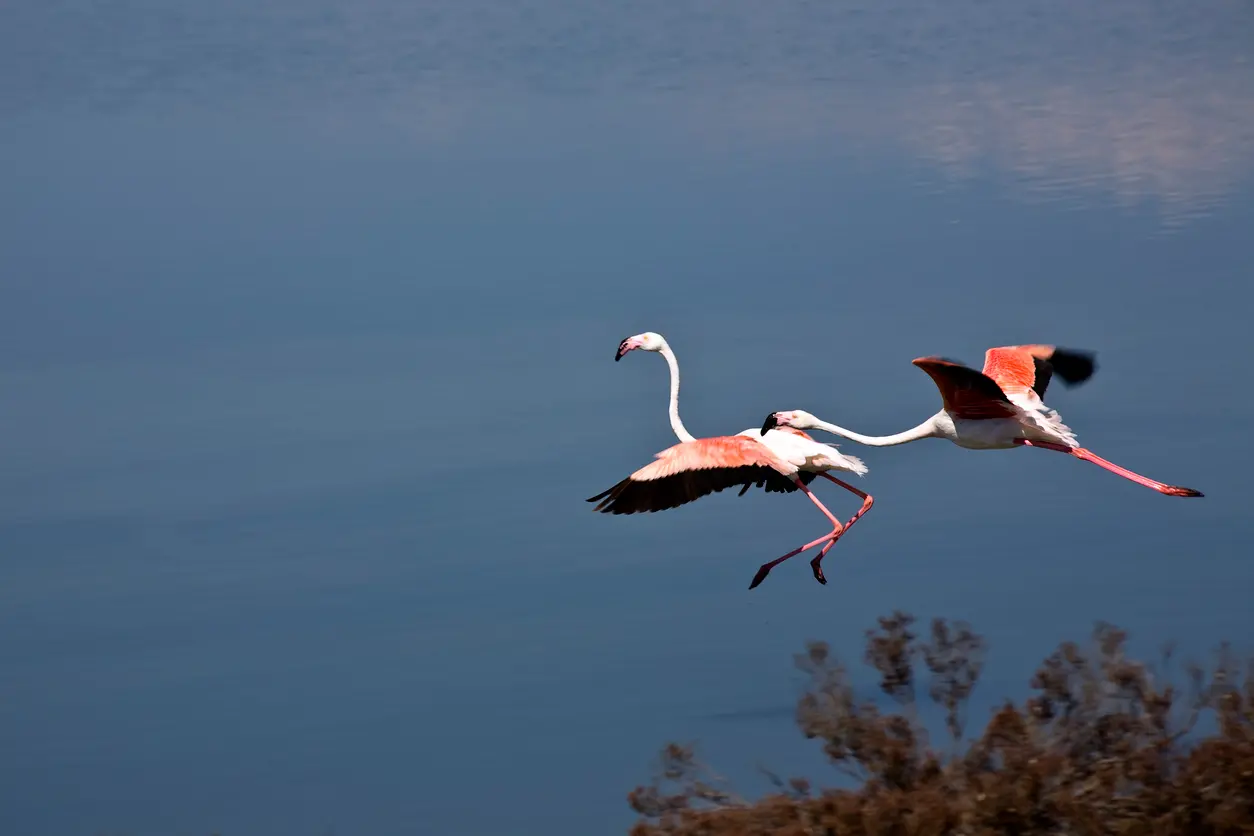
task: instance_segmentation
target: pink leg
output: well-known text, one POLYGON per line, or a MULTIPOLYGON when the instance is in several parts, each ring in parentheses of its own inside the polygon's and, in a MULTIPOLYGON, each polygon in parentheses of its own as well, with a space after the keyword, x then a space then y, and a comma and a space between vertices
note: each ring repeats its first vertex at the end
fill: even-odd
POLYGON ((1017 439, 1015 443, 1024 446, 1053 450, 1071 455, 1082 460, 1091 462, 1122 477, 1166 495, 1185 497, 1201 497, 1205 495, 1199 491, 1185 487, 1169 485, 1148 478, 1114 464, 1098 456, 1088 449, 1080 447, 1072 448, 1061 444, 1023 439, 1017 439))
POLYGON ((778 558, 762 565, 759 569, 748 589, 756 588, 766 577, 770 570, 780 563, 825 541, 837 539, 843 532, 844 527, 799 479, 794 479, 798 486, 834 525, 833 531, 778 558))
POLYGON ((873 497, 845 482, 822 472, 821 476, 861 497, 864 501, 862 506, 844 525, 842 530, 826 544, 816 557, 810 562, 816 580, 822 584, 826 584, 826 580, 820 564, 825 555, 841 536, 871 508, 874 501, 873 497))

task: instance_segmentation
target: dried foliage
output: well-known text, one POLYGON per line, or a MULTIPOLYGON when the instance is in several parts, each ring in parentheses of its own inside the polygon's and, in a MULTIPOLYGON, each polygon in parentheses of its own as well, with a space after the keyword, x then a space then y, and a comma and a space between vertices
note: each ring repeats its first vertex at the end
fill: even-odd
POLYGON ((887 714, 871 701, 857 699, 849 673, 823 643, 811 643, 796 662, 811 680, 797 707, 797 722, 805 737, 819 741, 834 767, 858 779, 856 788, 815 791, 807 780, 776 781, 776 791, 753 803, 737 797, 696 760, 693 747, 673 744, 664 749, 661 772, 650 787, 638 787, 628 798, 640 818, 632 836, 745 836, 749 834, 857 836, 909 836, 1035 834, 1198 834, 1254 834, 1254 675, 1223 644, 1209 669, 1189 665, 1183 690, 1169 679, 1170 648, 1158 669, 1125 657, 1126 634, 1107 623, 1096 626, 1089 649, 1065 642, 1043 662, 1030 683, 1033 694, 1024 704, 1003 703, 976 739, 966 740, 964 711, 982 670, 984 641, 964 624, 934 620, 927 641, 914 633, 914 617, 897 611, 867 633, 865 662, 878 672, 880 688, 898 707, 887 714), (933 745, 919 717, 921 689, 945 716, 945 752, 933 745), (1215 724, 1209 735, 1190 735, 1203 717, 1215 724))

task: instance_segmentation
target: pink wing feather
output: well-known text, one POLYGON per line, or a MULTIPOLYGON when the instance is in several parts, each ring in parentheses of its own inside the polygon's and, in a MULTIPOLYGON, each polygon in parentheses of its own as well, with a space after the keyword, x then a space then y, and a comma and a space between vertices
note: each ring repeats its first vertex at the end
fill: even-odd
POLYGON ((1030 390, 1042 399, 1054 372, 1066 385, 1077 385, 1087 380, 1095 371, 1094 355, 1090 352, 1040 344, 992 347, 986 351, 983 374, 991 378, 1008 394, 1027 394, 1030 390))
POLYGON ((604 513, 625 514, 663 510, 691 502, 705 495, 739 485, 765 484, 768 490, 797 490, 791 479, 798 475, 797 468, 777 456, 762 444, 744 436, 720 436, 679 443, 656 454, 654 461, 638 470, 608 490, 587 500, 600 502, 595 509, 604 513))
POLYGON ((975 420, 1016 418, 1020 412, 1009 400, 996 381, 982 373, 957 362, 938 357, 922 357, 911 361, 928 374, 937 386, 942 397, 944 409, 956 418, 975 420))

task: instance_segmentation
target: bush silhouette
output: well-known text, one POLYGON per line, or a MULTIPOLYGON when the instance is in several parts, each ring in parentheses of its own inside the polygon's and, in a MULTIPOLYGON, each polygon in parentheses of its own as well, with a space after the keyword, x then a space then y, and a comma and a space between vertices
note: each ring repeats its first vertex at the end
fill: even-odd
POLYGON ((1110 625, 1098 624, 1087 649, 1066 641, 1044 660, 1031 681, 1032 696, 1019 706, 1008 701, 995 711, 977 738, 965 739, 965 709, 982 670, 984 640, 964 624, 935 619, 926 640, 915 634, 913 616, 898 611, 867 632, 864 661, 879 673, 879 687, 896 705, 891 712, 856 697, 849 673, 823 643, 810 643, 796 663, 811 678, 795 714, 804 736, 820 741, 831 764, 857 781, 855 788, 815 790, 807 779, 775 780, 776 791, 755 802, 744 801, 713 778, 690 747, 672 744, 663 749, 660 770, 651 785, 631 791, 628 802, 640 816, 632 836, 747 836, 751 834, 857 836, 909 836, 1035 834, 1254 834, 1254 680, 1225 643, 1207 668, 1187 665, 1184 688, 1170 681, 1171 650, 1167 648, 1158 669, 1125 656, 1126 633, 1110 625), (944 751, 933 744, 919 717, 921 692, 945 714, 944 751), (1192 734, 1202 718, 1215 723, 1210 735, 1192 734))

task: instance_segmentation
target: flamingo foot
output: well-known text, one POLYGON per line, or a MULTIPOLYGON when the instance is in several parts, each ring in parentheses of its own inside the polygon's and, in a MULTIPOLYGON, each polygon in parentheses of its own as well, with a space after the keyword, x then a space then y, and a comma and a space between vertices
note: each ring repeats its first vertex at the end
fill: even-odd
MULTIPOLYGON (((789 552, 781 557, 762 565, 755 575, 749 587, 750 591, 762 583, 769 573, 771 569, 780 563, 819 544, 826 544, 823 551, 824 554, 844 531, 844 526, 839 526, 827 534, 789 552)), ((826 583, 823 579, 819 582, 826 583)))
POLYGON ((840 531, 835 533, 828 543, 825 544, 819 553, 810 563, 815 579, 821 584, 826 585, 827 582, 823 571, 821 567, 821 563, 827 553, 836 543, 843 534, 857 517, 856 517, 840 531))
POLYGON ((751 590, 757 587, 767 576, 772 566, 771 564, 766 564, 759 568, 748 588, 751 590))
POLYGON ((818 558, 811 561, 811 565, 815 579, 822 585, 826 585, 827 581, 826 580, 818 558))

